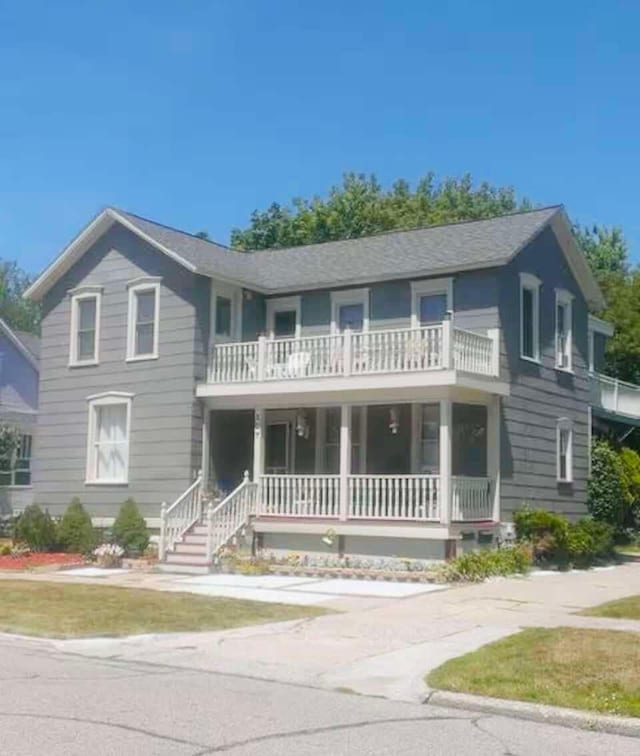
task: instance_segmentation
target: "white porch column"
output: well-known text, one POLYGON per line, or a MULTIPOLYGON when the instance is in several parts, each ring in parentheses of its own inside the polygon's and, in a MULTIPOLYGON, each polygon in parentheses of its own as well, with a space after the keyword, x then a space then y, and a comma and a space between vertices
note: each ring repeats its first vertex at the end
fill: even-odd
POLYGON ((492 519, 495 523, 500 521, 500 470, 501 448, 500 419, 501 401, 499 396, 492 397, 488 407, 487 450, 487 460, 488 472, 491 483, 492 505, 492 519))
POLYGON ((211 410, 205 406, 203 407, 202 442, 202 458, 201 462, 202 478, 202 488, 206 490, 210 483, 210 436, 211 410))
POLYGON ((340 520, 345 521, 348 515, 349 501, 349 490, 348 477, 351 472, 351 432, 352 410, 351 405, 341 405, 340 443, 340 520))
POLYGON ((264 473, 265 449, 265 410, 256 408, 254 416, 254 438, 253 461, 253 478, 254 482, 259 483, 261 477, 264 473))
POLYGON ((440 400, 440 522, 448 525, 451 521, 452 497, 452 445, 451 441, 452 433, 452 403, 450 399, 440 400))

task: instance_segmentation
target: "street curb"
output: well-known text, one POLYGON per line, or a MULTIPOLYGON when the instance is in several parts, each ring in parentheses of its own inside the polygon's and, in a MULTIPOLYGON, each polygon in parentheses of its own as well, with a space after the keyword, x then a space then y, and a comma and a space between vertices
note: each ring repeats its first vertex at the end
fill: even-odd
POLYGON ((436 690, 430 690, 422 703, 429 705, 462 709, 520 718, 532 721, 612 734, 640 738, 640 718, 605 715, 594 712, 586 712, 573 709, 546 705, 436 690))

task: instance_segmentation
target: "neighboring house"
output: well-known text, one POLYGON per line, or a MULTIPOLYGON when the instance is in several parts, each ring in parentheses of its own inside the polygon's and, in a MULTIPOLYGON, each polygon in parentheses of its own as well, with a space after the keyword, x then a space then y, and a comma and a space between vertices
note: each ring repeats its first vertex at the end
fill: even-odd
MULTIPOLYGON (((27 295, 43 304, 38 453, 33 471, 37 498, 58 514, 78 495, 100 522, 109 523, 123 500, 132 495, 152 525, 160 524, 160 502, 167 502, 162 543, 172 561, 209 563, 214 552, 249 522, 263 548, 436 558, 452 554, 461 539, 494 533, 525 502, 575 516, 585 514, 592 404, 595 412, 618 417, 600 378, 594 376, 610 326, 588 315, 603 308, 603 298, 561 206, 489 219, 402 231, 290 249, 239 252, 122 211, 107 209, 94 219, 30 287, 27 295), (204 502, 216 502, 204 527, 204 502)), ((640 418, 637 400, 624 421, 640 418)))
POLYGON ((20 437, 18 448, 10 459, 0 459, 0 515, 15 511, 19 511, 32 502, 33 494, 31 475, 32 458, 36 428, 38 397, 38 364, 40 348, 40 341, 36 335, 13 329, 0 318, 0 423, 14 427, 19 431, 20 437))

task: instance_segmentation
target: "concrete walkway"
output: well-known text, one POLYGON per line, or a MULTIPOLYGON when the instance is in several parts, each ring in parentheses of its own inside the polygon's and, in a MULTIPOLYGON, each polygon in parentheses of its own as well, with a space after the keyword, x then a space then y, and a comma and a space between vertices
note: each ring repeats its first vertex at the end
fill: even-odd
MULTIPOLYGON (((424 674, 445 661, 529 626, 565 626, 617 629, 640 632, 640 622, 576 616, 578 610, 640 592, 640 562, 597 571, 535 574, 527 578, 494 579, 489 582, 400 598, 350 596, 334 598, 323 603, 341 612, 311 619, 217 632, 47 642, 57 649, 84 655, 154 663, 330 688, 337 688, 408 701, 421 700, 425 694, 424 674)), ((129 573, 100 578, 100 582, 166 590, 184 590, 184 580, 169 580, 171 576, 129 573)), ((58 573, 54 580, 90 582, 91 578, 75 578, 58 573)), ((51 575, 40 575, 29 579, 51 579, 51 575)))

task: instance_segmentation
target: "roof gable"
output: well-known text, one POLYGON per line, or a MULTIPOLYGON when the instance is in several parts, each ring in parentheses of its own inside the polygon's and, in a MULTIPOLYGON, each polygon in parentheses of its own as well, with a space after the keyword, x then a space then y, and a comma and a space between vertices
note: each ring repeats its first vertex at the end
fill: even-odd
POLYGON ((33 367, 37 371, 39 371, 39 353, 40 341, 39 337, 33 334, 12 329, 4 320, 0 318, 0 330, 33 367))

